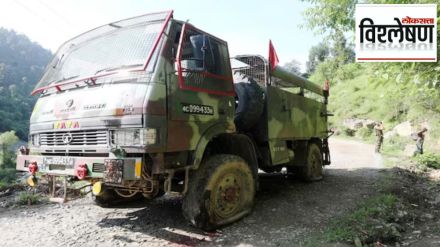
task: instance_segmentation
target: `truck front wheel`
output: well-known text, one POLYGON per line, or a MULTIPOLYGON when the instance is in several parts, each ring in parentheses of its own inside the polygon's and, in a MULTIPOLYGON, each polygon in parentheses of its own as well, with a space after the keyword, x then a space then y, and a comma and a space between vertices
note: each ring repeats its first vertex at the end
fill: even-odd
POLYGON ((188 190, 183 201, 183 214, 188 221, 195 226, 203 229, 209 231, 238 220, 250 213, 253 205, 255 193, 255 179, 251 169, 247 163, 239 156, 222 154, 210 157, 198 170, 194 171, 190 178, 188 190))

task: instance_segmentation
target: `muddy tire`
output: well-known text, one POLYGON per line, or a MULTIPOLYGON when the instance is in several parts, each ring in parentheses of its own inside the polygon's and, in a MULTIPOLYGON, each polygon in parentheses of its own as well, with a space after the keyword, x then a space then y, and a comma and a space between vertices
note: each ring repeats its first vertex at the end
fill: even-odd
POLYGON ((117 194, 114 190, 109 188, 105 188, 100 196, 96 196, 92 194, 92 199, 95 204, 101 207, 109 207, 119 205, 126 203, 129 203, 134 201, 138 201, 142 199, 143 199, 142 194, 138 193, 135 195, 129 198, 122 197, 117 194))
POLYGON ((301 180, 309 182, 318 181, 323 179, 323 163, 321 151, 319 147, 316 143, 311 143, 308 147, 307 155, 306 160, 306 165, 301 167, 298 167, 297 174, 301 180))
POLYGON ((255 126, 261 117, 264 110, 265 97, 263 89, 260 87, 256 81, 242 73, 236 72, 233 77, 234 81, 234 85, 237 98, 238 104, 236 108, 234 121, 236 125, 239 130, 246 131, 250 130, 254 126, 255 126))
POLYGON ((184 217, 193 225, 204 230, 209 231, 213 230, 222 226, 236 221, 242 218, 251 212, 254 200, 255 192, 255 179, 252 171, 248 164, 241 158, 237 156, 221 154, 210 157, 207 161, 202 164, 200 168, 192 173, 190 177, 188 190, 184 198, 182 207, 184 217))

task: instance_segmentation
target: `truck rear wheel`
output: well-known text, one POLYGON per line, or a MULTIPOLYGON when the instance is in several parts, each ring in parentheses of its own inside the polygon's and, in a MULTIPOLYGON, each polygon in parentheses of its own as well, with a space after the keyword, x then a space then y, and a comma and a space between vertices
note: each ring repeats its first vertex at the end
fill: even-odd
POLYGON ((239 156, 222 154, 212 156, 196 171, 190 177, 188 190, 183 200, 183 214, 188 221, 195 226, 203 229, 209 231, 238 220, 250 213, 253 205, 255 193, 255 179, 251 169, 247 163, 239 156))
POLYGON ((311 143, 308 147, 307 155, 306 160, 306 165, 301 167, 298 167, 298 174, 301 179, 309 182, 322 180, 323 178, 323 163, 321 151, 319 147, 316 143, 311 143))
POLYGON ((238 104, 236 108, 234 121, 238 129, 243 131, 247 131, 254 127, 260 118, 264 110, 265 97, 263 89, 259 86, 257 82, 243 73, 236 72, 234 75, 234 86, 238 101, 238 104))

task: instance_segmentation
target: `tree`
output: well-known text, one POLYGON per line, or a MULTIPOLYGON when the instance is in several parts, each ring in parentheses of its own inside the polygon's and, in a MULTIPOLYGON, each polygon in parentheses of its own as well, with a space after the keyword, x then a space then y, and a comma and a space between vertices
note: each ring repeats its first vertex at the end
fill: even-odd
POLYGON ((355 22, 354 18, 355 6, 359 1, 357 0, 305 0, 306 2, 310 2, 313 6, 305 10, 303 14, 307 21, 306 26, 322 34, 333 35, 336 31, 345 32, 352 32, 354 29, 355 22))
POLYGON ((322 63, 323 62, 328 58, 330 53, 328 45, 322 42, 317 45, 312 47, 309 52, 308 60, 306 64, 306 73, 310 74, 314 72, 318 64, 322 63))
POLYGON ((19 138, 15 135, 15 131, 9 131, 1 134, 0 135, 1 156, 0 165, 1 168, 13 167, 15 162, 14 161, 15 155, 13 151, 11 150, 14 144, 16 144, 19 140, 19 138))
POLYGON ((333 44, 330 50, 330 54, 331 54, 333 58, 335 58, 337 63, 340 65, 354 62, 355 54, 353 50, 353 46, 352 44, 348 44, 346 38, 342 32, 340 31, 336 31, 333 36, 333 44))
POLYGON ((291 72, 297 75, 301 75, 301 67, 300 69, 301 64, 300 62, 294 59, 284 64, 283 67, 284 68, 290 72, 291 72))
POLYGON ((37 97, 31 97, 30 93, 37 82, 40 78, 45 67, 52 55, 51 52, 43 48, 39 45, 29 40, 26 36, 18 34, 11 30, 0 28, 0 132, 14 130, 19 138, 26 141, 28 137, 29 120, 33 106, 37 97))

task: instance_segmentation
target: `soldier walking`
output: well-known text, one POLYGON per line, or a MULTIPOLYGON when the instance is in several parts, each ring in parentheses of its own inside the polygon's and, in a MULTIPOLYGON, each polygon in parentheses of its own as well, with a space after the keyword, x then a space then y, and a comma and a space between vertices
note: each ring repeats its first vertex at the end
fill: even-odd
POLYGON ((380 153, 380 150, 382 146, 383 142, 383 134, 384 126, 382 122, 380 120, 378 123, 377 121, 374 127, 376 136, 376 142, 375 151, 376 153, 380 153))
POLYGON ((417 135, 413 138, 416 140, 416 149, 413 155, 414 156, 418 155, 419 154, 423 154, 423 147, 425 135, 425 132, 427 132, 427 128, 425 127, 419 131, 413 134, 413 135, 417 135))

